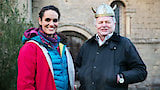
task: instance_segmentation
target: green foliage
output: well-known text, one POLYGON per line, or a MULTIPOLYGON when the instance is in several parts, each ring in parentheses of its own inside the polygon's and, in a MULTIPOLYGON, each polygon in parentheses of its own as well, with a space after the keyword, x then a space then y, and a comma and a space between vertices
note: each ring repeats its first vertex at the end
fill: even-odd
POLYGON ((17 59, 19 50, 22 45, 21 40, 21 36, 22 36, 25 29, 32 26, 31 22, 30 24, 29 24, 25 22, 25 18, 19 17, 22 15, 17 8, 17 2, 14 0, 0 0, 0 89, 3 90, 16 90, 16 86, 17 68, 17 59))

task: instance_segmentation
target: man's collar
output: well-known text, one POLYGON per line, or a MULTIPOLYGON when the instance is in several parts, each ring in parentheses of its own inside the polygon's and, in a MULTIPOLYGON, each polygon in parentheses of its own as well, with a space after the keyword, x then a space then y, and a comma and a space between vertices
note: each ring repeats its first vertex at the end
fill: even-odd
POLYGON ((99 35, 97 33, 96 35, 96 39, 99 45, 100 46, 101 46, 110 38, 112 38, 110 37, 114 34, 112 33, 110 34, 109 34, 106 36, 105 37, 103 41, 101 39, 99 35))
POLYGON ((114 32, 112 36, 109 40, 110 40, 118 42, 120 41, 120 35, 118 35, 118 34, 114 32))
MULTIPOLYGON (((114 32, 113 34, 109 39, 109 41, 113 41, 118 42, 120 41, 120 35, 118 35, 118 34, 114 32)), ((94 41, 92 40, 97 41, 96 37, 96 33, 89 41, 94 41)))
MULTIPOLYGON (((112 33, 110 34, 109 34, 106 36, 105 37, 103 41, 109 40, 108 39, 114 34, 112 33)), ((97 34, 96 33, 96 38, 97 40, 101 40, 102 41, 100 38, 101 37, 97 34)))

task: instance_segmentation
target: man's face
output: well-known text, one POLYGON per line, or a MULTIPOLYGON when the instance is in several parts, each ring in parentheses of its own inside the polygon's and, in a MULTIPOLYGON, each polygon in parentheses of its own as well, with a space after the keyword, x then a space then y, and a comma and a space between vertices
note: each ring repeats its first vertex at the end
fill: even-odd
POLYGON ((106 16, 104 17, 100 17, 96 18, 96 23, 97 33, 101 36, 106 36, 111 33, 114 32, 115 28, 115 24, 113 18, 114 17, 110 17, 106 16))
POLYGON ((41 18, 39 18, 39 23, 42 27, 43 31, 47 34, 54 34, 56 32, 58 25, 58 15, 55 11, 51 10, 46 10, 48 11, 45 11, 43 16, 41 21, 41 18))

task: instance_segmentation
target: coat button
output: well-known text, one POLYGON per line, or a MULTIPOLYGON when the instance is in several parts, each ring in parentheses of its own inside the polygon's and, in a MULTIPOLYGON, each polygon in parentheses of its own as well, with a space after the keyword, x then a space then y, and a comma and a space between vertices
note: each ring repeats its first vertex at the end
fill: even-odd
POLYGON ((94 82, 92 82, 92 85, 94 85, 94 82))
POLYGON ((95 69, 96 69, 96 66, 92 67, 95 69))
POLYGON ((118 48, 114 47, 112 48, 115 50, 118 48))
POLYGON ((97 52, 97 55, 99 55, 99 52, 97 52))

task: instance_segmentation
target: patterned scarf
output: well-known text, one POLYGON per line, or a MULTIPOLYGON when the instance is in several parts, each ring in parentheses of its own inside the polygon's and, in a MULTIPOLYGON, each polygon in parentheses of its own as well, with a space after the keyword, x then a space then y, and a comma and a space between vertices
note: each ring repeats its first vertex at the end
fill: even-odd
POLYGON ((60 43, 60 37, 56 34, 58 33, 55 33, 51 35, 46 34, 42 29, 43 28, 39 28, 39 29, 38 33, 43 43, 44 43, 51 46, 52 47, 57 48, 59 41, 60 43), (47 41, 48 41, 48 42, 47 43, 47 41))

